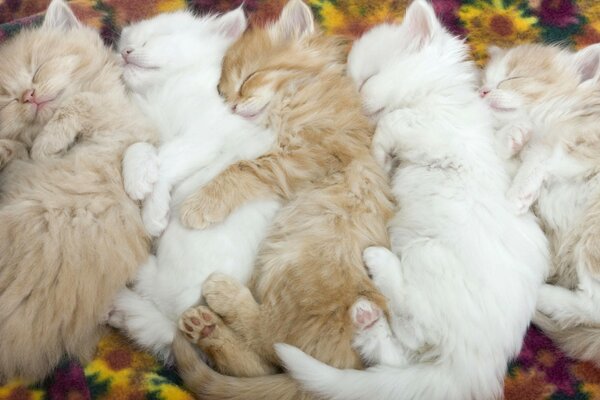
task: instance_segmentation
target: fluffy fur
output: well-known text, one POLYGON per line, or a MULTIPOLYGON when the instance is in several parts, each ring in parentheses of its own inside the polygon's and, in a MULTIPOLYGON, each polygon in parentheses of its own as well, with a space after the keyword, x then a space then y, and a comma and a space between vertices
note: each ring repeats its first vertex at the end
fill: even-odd
POLYGON ((138 267, 148 256, 150 241, 143 227, 138 205, 125 194, 121 174, 121 162, 124 150, 134 142, 156 139, 153 130, 128 100, 120 79, 120 70, 111 53, 94 30, 80 26, 64 1, 55 0, 50 4, 43 27, 24 31, 0 47, 0 139, 19 142, 21 156, 29 149, 33 160, 12 160, 0 177, 0 382, 16 376, 31 379, 42 379, 65 354, 85 362, 92 356, 112 301, 117 292, 134 277, 138 267))
POLYGON ((249 290, 228 276, 214 273, 202 286, 208 306, 188 310, 182 318, 180 327, 185 334, 213 359, 220 372, 246 377, 228 377, 210 369, 190 351, 191 345, 180 338, 175 340, 175 357, 184 381, 199 397, 209 399, 288 399, 305 397, 291 378, 284 374, 260 376, 274 372, 279 362, 272 345, 278 341, 293 344, 325 362, 344 368, 358 368, 363 364, 350 343, 355 332, 350 309, 360 296, 373 301, 385 310, 385 301, 364 270, 361 253, 369 245, 387 245, 386 223, 393 208, 386 178, 371 156, 368 148, 374 131, 361 112, 360 98, 351 80, 344 75, 344 46, 334 38, 326 37, 315 31, 313 18, 309 8, 299 0, 292 0, 285 7, 278 21, 264 29, 254 29, 247 32, 230 49, 225 56, 219 90, 237 112, 278 133, 277 148, 255 161, 239 163, 229 168, 183 204, 182 217, 187 225, 202 227, 221 220, 244 203, 256 199, 279 199, 284 204, 260 250, 249 290))
POLYGON ((127 152, 124 164, 125 187, 133 198, 145 198, 143 215, 150 232, 158 235, 167 223, 166 232, 155 242, 156 256, 151 256, 141 269, 133 287, 122 291, 118 297, 110 318, 111 324, 121 328, 137 343, 166 359, 169 355, 179 316, 188 308, 198 303, 201 297, 201 285, 210 273, 217 271, 229 274, 245 284, 250 278, 256 253, 279 203, 275 200, 255 201, 240 208, 222 223, 203 230, 188 230, 179 221, 179 205, 182 200, 234 162, 244 159, 253 159, 265 153, 274 143, 274 135, 231 111, 217 93, 222 59, 228 46, 245 31, 246 21, 241 8, 220 16, 206 16, 197 18, 186 12, 164 14, 125 28, 118 46, 125 62, 124 77, 137 104, 156 122, 161 134, 161 143, 158 149, 144 143, 133 145, 127 152), (170 192, 173 187, 172 215, 169 221, 170 192))
POLYGON ((382 313, 370 302, 358 303, 357 323, 367 322, 357 333, 355 343, 363 357, 376 365, 364 371, 336 369, 313 359, 293 347, 279 344, 278 354, 290 372, 311 392, 333 399, 492 399, 501 397, 503 380, 508 361, 518 353, 527 327, 534 312, 537 293, 547 274, 548 266, 547 242, 533 215, 516 216, 505 195, 510 181, 503 164, 494 150, 491 116, 476 90, 477 71, 473 63, 467 60, 468 47, 443 29, 428 2, 418 0, 409 7, 402 25, 383 25, 373 29, 356 42, 349 56, 349 72, 361 89, 366 111, 378 121, 372 150, 380 163, 393 173, 392 184, 394 193, 401 207, 389 226, 392 251, 379 247, 368 248, 364 253, 364 260, 377 286, 389 300, 391 323, 382 318, 371 321, 382 313))
POLYGON ((600 45, 595 45, 575 53, 556 47, 537 45, 527 45, 508 50, 494 49, 485 76, 486 82, 482 94, 494 110, 498 120, 504 122, 504 144, 519 168, 508 195, 517 210, 524 211, 537 201, 534 207, 552 244, 553 268, 549 284, 543 286, 540 294, 535 322, 571 356, 600 362, 600 256, 598 239, 600 235, 600 177, 600 129, 598 123, 600 108, 600 45))

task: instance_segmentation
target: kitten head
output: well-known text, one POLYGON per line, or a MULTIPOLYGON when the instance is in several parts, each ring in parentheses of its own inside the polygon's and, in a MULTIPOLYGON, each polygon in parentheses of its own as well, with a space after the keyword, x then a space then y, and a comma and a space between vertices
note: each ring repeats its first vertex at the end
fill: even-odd
MULTIPOLYGON (((310 8, 300 0, 290 0, 284 8, 278 20, 265 28, 257 28, 249 30, 229 49, 223 62, 223 68, 218 88, 219 92, 227 101, 235 113, 268 127, 271 117, 283 117, 279 114, 295 108, 294 104, 302 102, 307 103, 318 82, 325 82, 324 73, 341 73, 343 66, 343 49, 335 39, 318 34, 310 8)), ((317 103, 313 97, 313 104, 317 103)))
POLYGON ((576 53, 572 53, 554 46, 534 44, 520 46, 507 50, 494 47, 490 48, 490 59, 484 74, 483 85, 480 91, 480 96, 484 98, 491 108, 498 112, 509 112, 533 105, 558 96, 575 92, 580 87, 597 84, 599 73, 600 45, 591 46, 576 53))
POLYGON ((110 51, 105 47, 97 32, 81 25, 64 0, 53 0, 48 9, 42 27, 24 30, 8 41, 0 46, 0 124, 0 138, 17 139, 30 146, 35 136, 49 120, 57 109, 66 99, 83 91, 89 91, 91 82, 101 75, 112 58, 110 51))
POLYGON ((348 64, 348 72, 356 84, 362 96, 365 112, 376 120, 386 113, 401 108, 409 107, 436 93, 440 93, 456 84, 456 78, 461 79, 465 85, 474 85, 474 71, 471 65, 465 62, 468 52, 466 45, 446 31, 438 20, 431 5, 423 0, 416 0, 408 7, 402 25, 382 24, 370 30, 355 42, 349 55, 348 64))
POLYGON ((161 84, 179 70, 192 67, 206 79, 214 79, 216 85, 220 71, 221 62, 227 47, 245 31, 247 24, 242 7, 219 16, 210 16, 196 17, 189 12, 184 11, 164 14, 134 24, 123 29, 118 46, 124 65, 123 77, 126 84, 133 91, 140 92, 154 85, 161 84))

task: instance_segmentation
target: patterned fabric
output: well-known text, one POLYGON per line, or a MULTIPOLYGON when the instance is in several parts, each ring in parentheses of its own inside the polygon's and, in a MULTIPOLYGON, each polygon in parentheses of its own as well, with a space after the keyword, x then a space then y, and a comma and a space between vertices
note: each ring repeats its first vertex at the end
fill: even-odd
MULTIPOLYGON (((505 46, 534 41, 557 42, 578 48, 600 41, 600 2, 593 0, 532 0, 526 1, 504 0, 432 0, 437 13, 452 32, 467 37, 476 59, 483 64, 487 45, 494 44, 505 46)), ((0 400, 83 399, 157 399, 187 400, 193 397, 180 388, 181 382, 173 370, 166 368, 113 332, 100 342, 96 358, 85 368, 73 362, 65 362, 47 381, 35 385, 14 381, 0 388, 0 400)), ((533 400, 600 399, 600 370, 588 363, 576 362, 567 358, 538 330, 531 328, 528 333, 521 354, 510 366, 506 379, 505 396, 507 400, 533 400)), ((108 45, 113 43, 124 24, 160 13, 188 7, 202 13, 213 11, 225 11, 238 6, 243 0, 72 0, 70 4, 81 21, 98 28, 108 45)), ((355 37, 376 23, 400 19, 409 0, 307 0, 325 32, 355 37)), ((14 34, 23 26, 37 23, 50 0, 0 0, 0 41, 14 34)), ((258 24, 277 16, 285 0, 246 0, 244 4, 253 22, 258 24)))

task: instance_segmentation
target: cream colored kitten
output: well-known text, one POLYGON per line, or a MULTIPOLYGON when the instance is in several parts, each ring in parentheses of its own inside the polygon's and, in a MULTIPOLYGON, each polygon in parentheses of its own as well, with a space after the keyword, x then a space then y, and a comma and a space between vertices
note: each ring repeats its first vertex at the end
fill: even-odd
POLYGON ((534 210, 541 219, 544 228, 551 241, 553 253, 553 273, 549 284, 542 287, 538 301, 538 314, 534 321, 572 356, 592 360, 600 365, 600 175, 600 45, 595 45, 574 53, 554 47, 538 45, 525 45, 508 50, 492 49, 490 63, 485 72, 485 83, 481 93, 501 121, 505 122, 503 143, 507 152, 519 166, 508 194, 517 212, 524 212, 535 202, 534 210))
POLYGON ((32 380, 44 378, 64 355, 85 361, 92 356, 114 295, 133 278, 139 265, 148 257, 150 242, 143 227, 138 206, 124 191, 121 173, 121 161, 124 150, 133 142, 154 140, 154 132, 128 100, 120 79, 120 70, 111 53, 94 30, 81 26, 63 0, 52 0, 42 27, 23 31, 0 46, 0 150, 8 158, 13 158, 0 175, 0 383, 16 376, 32 380), (28 149, 33 160, 15 160, 25 155, 28 149))

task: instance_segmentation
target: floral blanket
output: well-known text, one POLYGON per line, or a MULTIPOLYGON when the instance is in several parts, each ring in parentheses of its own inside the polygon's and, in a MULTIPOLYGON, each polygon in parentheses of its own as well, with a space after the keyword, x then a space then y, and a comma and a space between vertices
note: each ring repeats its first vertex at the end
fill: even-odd
MULTIPOLYGON (((475 58, 482 64, 485 60, 485 48, 490 44, 505 46, 528 42, 558 42, 579 48, 600 41, 600 1, 590 0, 575 1, 569 0, 431 0, 444 23, 453 33, 467 37, 475 58)), ((173 369, 165 368, 147 354, 138 350, 117 333, 111 333, 100 342, 96 358, 85 367, 66 360, 46 382, 34 384, 16 381, 0 387, 0 400, 85 399, 135 400, 192 399, 191 395, 181 388, 181 382, 173 369)), ((505 396, 507 400, 535 400, 600 399, 600 370, 588 363, 576 362, 567 358, 538 330, 530 328, 520 355, 510 366, 506 377, 505 396)), ((71 0, 70 5, 81 20, 97 28, 108 44, 114 43, 123 24, 161 13, 188 7, 202 13, 212 11, 225 11, 238 6, 242 0, 71 0)), ((355 37, 378 22, 400 20, 408 0, 304 0, 309 3, 325 32, 355 37)), ((38 23, 49 0, 0 0, 0 41, 5 40, 26 25, 38 23)), ((245 0, 244 4, 253 23, 261 24, 277 15, 286 0, 245 0)))

